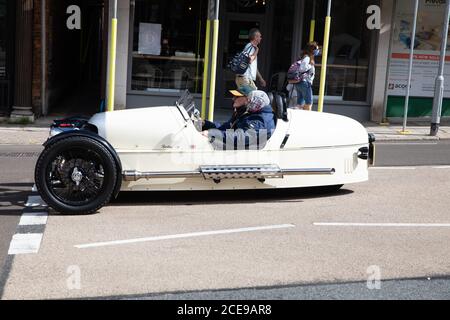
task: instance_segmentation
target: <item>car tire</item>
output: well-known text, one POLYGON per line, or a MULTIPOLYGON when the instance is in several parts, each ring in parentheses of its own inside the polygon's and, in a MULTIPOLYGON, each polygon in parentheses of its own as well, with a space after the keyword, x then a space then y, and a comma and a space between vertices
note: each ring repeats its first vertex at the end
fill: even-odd
POLYGON ((38 159, 35 170, 35 181, 37 189, 41 196, 48 206, 63 214, 75 214, 79 215, 95 213, 109 202, 113 194, 118 177, 116 164, 113 157, 106 147, 94 139, 83 136, 71 136, 47 146, 38 159), (60 181, 53 181, 54 175, 58 177, 60 181), (75 195, 80 199, 85 200, 74 201, 75 195), (69 190, 64 193, 57 190, 61 189, 69 190), (75 177, 77 181, 73 180, 78 172, 81 176, 75 177), (60 183, 59 189, 53 186, 60 183), (56 167, 62 171, 56 171, 56 167), (92 199, 87 196, 92 195, 92 199))

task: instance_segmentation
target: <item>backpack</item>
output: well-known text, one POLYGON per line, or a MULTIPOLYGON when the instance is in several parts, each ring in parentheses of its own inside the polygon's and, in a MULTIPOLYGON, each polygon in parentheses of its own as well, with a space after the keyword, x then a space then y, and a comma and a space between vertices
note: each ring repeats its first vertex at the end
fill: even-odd
POLYGON ((301 60, 293 63, 288 70, 287 75, 288 76, 286 76, 289 83, 297 83, 301 82, 304 78, 304 76, 309 70, 302 72, 301 69, 301 60))
POLYGON ((247 70, 249 66, 250 62, 250 53, 254 46, 250 46, 248 49, 236 54, 233 58, 229 63, 228 66, 232 72, 238 75, 243 75, 247 70))

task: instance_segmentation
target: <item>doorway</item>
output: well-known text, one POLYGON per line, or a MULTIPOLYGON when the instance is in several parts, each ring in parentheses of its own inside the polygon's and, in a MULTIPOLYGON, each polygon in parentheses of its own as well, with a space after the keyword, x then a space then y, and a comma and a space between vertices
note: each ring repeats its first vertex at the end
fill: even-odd
POLYGON ((228 107, 231 103, 231 97, 227 90, 236 88, 234 80, 235 76, 227 67, 228 62, 237 52, 241 51, 248 42, 248 31, 254 27, 259 28, 262 34, 262 40, 258 57, 258 69, 268 85, 263 89, 257 84, 259 88, 265 91, 284 91, 287 83, 286 72, 293 61, 297 56, 301 47, 304 0, 251 1, 235 0, 221 1, 220 15, 221 23, 221 33, 219 50, 218 54, 217 91, 216 95, 217 107, 228 107))
POLYGON ((250 4, 244 1, 227 1, 222 3, 221 10, 221 18, 222 22, 221 27, 222 32, 219 42, 224 45, 219 45, 218 60, 216 103, 218 107, 228 107, 231 103, 231 96, 228 91, 236 89, 235 76, 228 68, 229 61, 238 53, 242 51, 245 46, 249 41, 248 37, 249 31, 253 28, 258 28, 262 34, 262 41, 260 47, 260 53, 258 57, 258 69, 266 80, 269 70, 267 63, 271 58, 270 44, 272 35, 268 28, 271 19, 272 11, 272 1, 262 4, 262 2, 250 4))
POLYGON ((51 2, 49 22, 49 32, 51 36, 49 43, 48 72, 49 76, 48 95, 49 115, 54 116, 62 116, 83 115, 88 116, 101 111, 105 97, 106 77, 106 55, 107 20, 107 0, 60 0, 51 2), (69 15, 66 11, 70 5, 78 5, 81 11, 81 29, 70 30, 66 25, 69 15))
POLYGON ((13 102, 14 84, 14 62, 15 16, 15 1, 0 0, 0 117, 9 115, 13 102))
MULTIPOLYGON (((245 15, 237 16, 227 17, 224 26, 226 31, 225 42, 222 51, 219 55, 221 59, 218 72, 219 86, 219 96, 217 101, 220 106, 228 106, 231 102, 231 97, 228 90, 236 89, 235 79, 235 75, 228 67, 228 63, 237 53, 242 51, 249 41, 248 37, 249 31, 253 28, 257 28, 264 34, 262 30, 264 26, 263 20, 261 16, 257 17, 249 17, 245 15)), ((258 60, 259 64, 259 68, 261 69, 261 60, 260 56, 258 60)), ((261 52, 265 51, 261 46, 261 52)))

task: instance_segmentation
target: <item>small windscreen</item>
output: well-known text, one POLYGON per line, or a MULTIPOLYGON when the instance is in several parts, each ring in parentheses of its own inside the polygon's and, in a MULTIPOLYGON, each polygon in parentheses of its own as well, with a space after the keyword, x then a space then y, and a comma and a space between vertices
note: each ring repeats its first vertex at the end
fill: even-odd
POLYGON ((176 104, 178 106, 183 106, 188 113, 189 114, 195 106, 195 102, 194 98, 190 92, 188 91, 190 90, 185 90, 177 101, 176 104))

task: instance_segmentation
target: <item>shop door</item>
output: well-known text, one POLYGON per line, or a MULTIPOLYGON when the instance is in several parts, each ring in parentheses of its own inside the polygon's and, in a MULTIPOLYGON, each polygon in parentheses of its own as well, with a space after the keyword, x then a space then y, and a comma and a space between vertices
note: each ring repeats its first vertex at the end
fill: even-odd
POLYGON ((49 54, 48 71, 48 87, 53 89, 48 91, 50 116, 63 116, 82 115, 89 116, 104 109, 104 103, 106 71, 106 36, 108 21, 107 17, 108 11, 108 1, 102 0, 60 0, 49 2, 49 30, 52 36, 51 41, 48 45, 49 54), (81 11, 81 29, 70 29, 66 27, 67 19, 66 9, 73 4, 79 6, 81 11))
MULTIPOLYGON (((223 36, 222 40, 223 46, 219 45, 218 62, 217 85, 216 105, 219 107, 228 107, 231 103, 231 97, 229 90, 236 89, 235 76, 228 68, 228 64, 235 54, 242 51, 245 46, 249 41, 248 36, 249 31, 253 28, 258 28, 262 33, 263 40, 260 48, 260 52, 269 52, 265 49, 267 41, 265 37, 265 15, 243 14, 229 14, 225 19, 223 26, 223 36)), ((263 59, 260 55, 258 58, 258 66, 260 71, 264 74, 264 66, 263 59)))
POLYGON ((14 80, 13 76, 14 66, 14 54, 13 54, 15 26, 14 27, 15 1, 0 0, 0 116, 8 116, 11 110, 14 87, 13 84, 14 80))

